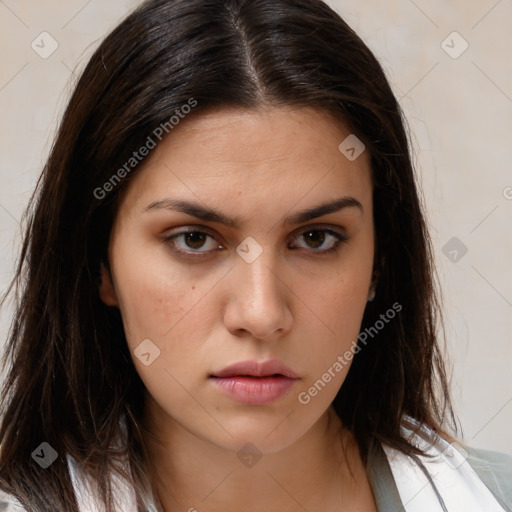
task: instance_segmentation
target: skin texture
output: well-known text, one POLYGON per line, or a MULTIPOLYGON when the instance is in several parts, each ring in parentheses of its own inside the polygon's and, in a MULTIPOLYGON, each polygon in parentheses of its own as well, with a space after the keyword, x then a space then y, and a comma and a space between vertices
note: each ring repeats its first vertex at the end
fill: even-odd
POLYGON ((109 249, 111 276, 103 267, 100 295, 106 305, 120 307, 127 340, 136 368, 147 389, 144 426, 151 434, 148 440, 158 493, 166 512, 182 510, 215 511, 238 510, 252 511, 355 510, 367 512, 377 510, 356 445, 330 406, 351 365, 347 363, 308 404, 299 403, 298 394, 308 390, 351 346, 357 337, 370 291, 375 248, 370 159, 367 151, 351 162, 337 148, 351 132, 334 123, 326 114, 312 109, 287 107, 247 111, 223 110, 184 119, 146 158, 143 169, 131 181, 124 194, 113 226, 109 249), (245 405, 220 392, 209 376, 235 362, 250 360, 264 361, 275 357, 293 369, 300 377, 288 393, 268 405, 245 405), (144 210, 149 204, 169 197, 187 200, 215 209, 240 222, 238 229, 163 208, 144 210), (345 196, 355 197, 363 206, 363 212, 353 206, 295 225, 283 225, 284 216, 345 196), (159 348, 161 354, 147 367, 132 352, 147 338, 159 348), (248 264, 235 250, 248 237, 254 238, 264 252, 248 264), (236 454, 249 442, 263 455, 251 468, 245 465, 236 454), (338 250, 322 256, 322 251, 336 245, 336 239, 324 231, 307 236, 312 229, 332 229, 349 237, 347 243, 339 243, 338 250), (164 238, 192 226, 209 235, 199 239, 181 236, 165 243, 164 238), (181 257, 170 249, 174 247, 193 254, 181 257))

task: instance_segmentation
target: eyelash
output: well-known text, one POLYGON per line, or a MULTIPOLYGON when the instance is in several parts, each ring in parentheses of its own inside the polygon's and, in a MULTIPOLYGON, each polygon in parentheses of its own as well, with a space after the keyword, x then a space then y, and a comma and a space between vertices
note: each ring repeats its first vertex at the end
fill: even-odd
MULTIPOLYGON (((190 234, 205 234, 211 238, 215 238, 210 233, 197 229, 188 229, 163 238, 162 242, 169 246, 170 250, 173 252, 183 256, 202 257, 207 256, 215 251, 185 251, 181 249, 177 249, 174 239, 190 234)), ((328 228, 312 227, 303 231, 299 234, 298 238, 311 232, 322 232, 332 236, 337 240, 333 247, 325 250, 319 250, 311 249, 312 253, 317 253, 321 256, 327 256, 339 250, 341 244, 346 244, 348 241, 348 237, 338 232, 328 228)))

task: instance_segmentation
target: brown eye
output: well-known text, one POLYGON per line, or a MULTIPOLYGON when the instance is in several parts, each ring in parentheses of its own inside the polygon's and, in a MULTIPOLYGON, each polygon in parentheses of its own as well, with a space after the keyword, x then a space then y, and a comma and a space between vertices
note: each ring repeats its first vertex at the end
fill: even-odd
POLYGON ((317 230, 313 230, 307 232, 303 234, 303 239, 309 242, 312 242, 312 247, 317 248, 322 245, 325 240, 326 236, 324 232, 317 230))
POLYGON ((300 239, 304 240, 307 245, 306 249, 311 247, 316 252, 323 254, 329 253, 338 249, 339 245, 347 242, 348 238, 340 233, 330 229, 309 229, 301 234, 299 238, 300 239), (328 247, 320 250, 316 250, 321 247, 327 242, 331 242, 328 247))
POLYGON ((183 233, 185 244, 190 248, 195 249, 200 249, 204 244, 205 240, 208 235, 202 232, 194 231, 195 232, 183 233))
POLYGON ((214 242, 214 238, 206 232, 198 230, 189 230, 187 231, 183 231, 164 238, 163 242, 167 244, 173 252, 184 255, 199 256, 207 255, 220 247, 218 243, 214 242), (212 240, 208 248, 208 239, 212 240), (206 250, 201 250, 205 248, 206 246, 206 250))

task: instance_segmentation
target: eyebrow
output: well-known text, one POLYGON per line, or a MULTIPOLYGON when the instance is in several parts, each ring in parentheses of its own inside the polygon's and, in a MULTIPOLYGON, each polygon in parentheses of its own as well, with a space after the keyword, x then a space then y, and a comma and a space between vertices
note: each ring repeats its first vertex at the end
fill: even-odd
MULTIPOLYGON (((239 221, 228 217, 216 210, 192 202, 170 198, 165 198, 153 202, 144 208, 144 212, 147 212, 162 209, 181 212, 205 221, 220 223, 233 228, 239 228, 239 221)), ((362 214, 363 210, 363 206, 355 197, 345 196, 338 199, 296 212, 289 216, 285 217, 284 224, 289 225, 299 224, 315 218, 342 210, 348 208, 357 208, 362 214)))

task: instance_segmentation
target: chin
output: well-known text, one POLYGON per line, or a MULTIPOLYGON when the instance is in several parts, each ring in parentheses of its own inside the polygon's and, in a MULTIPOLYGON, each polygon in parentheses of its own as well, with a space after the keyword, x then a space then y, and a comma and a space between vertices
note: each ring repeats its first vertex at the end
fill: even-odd
MULTIPOLYGON (((276 453, 290 446, 304 435, 315 422, 314 419, 307 422, 299 422, 295 414, 289 410, 284 411, 278 414, 264 415, 261 410, 256 414, 249 414, 241 412, 237 418, 223 419, 217 418, 226 430, 220 429, 222 433, 216 440, 210 439, 216 444, 237 453, 245 448, 250 449, 247 445, 252 445, 263 454, 276 453), (254 416, 261 414, 259 418, 254 416)), ((209 431, 210 437, 213 432, 209 431)))

